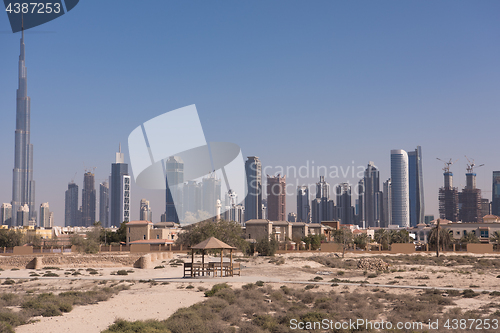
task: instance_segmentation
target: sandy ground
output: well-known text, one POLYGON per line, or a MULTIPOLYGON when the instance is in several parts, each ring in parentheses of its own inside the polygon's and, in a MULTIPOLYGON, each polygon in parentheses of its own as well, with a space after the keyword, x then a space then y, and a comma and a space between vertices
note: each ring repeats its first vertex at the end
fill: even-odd
POLYGON ((162 320, 167 318, 175 312, 178 308, 192 305, 203 300, 204 294, 200 292, 178 289, 174 285, 156 286, 149 288, 147 284, 132 289, 123 291, 106 302, 101 302, 97 304, 76 307, 70 312, 58 317, 36 317, 40 321, 30 324, 21 326, 16 329, 16 332, 23 333, 37 333, 41 332, 62 333, 72 332, 77 333, 83 333, 100 332, 104 330, 118 318, 125 319, 131 321, 149 319, 157 319, 162 320))
MULTIPOLYGON (((229 278, 221 278, 205 277, 184 279, 182 266, 172 267, 166 262, 157 261, 154 266, 165 265, 164 269, 134 269, 127 267, 102 268, 93 266, 99 273, 91 276, 84 268, 80 270, 82 276, 63 275, 70 270, 62 266, 60 270, 52 270, 60 277, 48 278, 40 277, 36 280, 13 286, 0 286, 0 292, 13 292, 31 287, 38 292, 58 292, 70 289, 79 290, 88 290, 103 280, 114 281, 123 281, 131 285, 129 290, 122 291, 109 300, 93 305, 77 306, 70 312, 58 317, 36 318, 37 322, 15 328, 18 333, 43 332, 57 333, 61 332, 87 333, 100 332, 105 329, 118 318, 129 320, 166 319, 178 309, 204 300, 204 295, 197 287, 209 288, 216 283, 226 282, 237 288, 244 284, 260 280, 273 284, 276 288, 284 284, 298 287, 297 284, 311 284, 314 277, 320 276, 324 279, 317 282, 320 290, 331 290, 331 279, 336 278, 352 281, 366 280, 362 270, 329 268, 306 258, 312 255, 321 254, 301 253, 294 253, 273 258, 259 257, 249 259, 241 258, 242 275, 229 278), (120 269, 134 270, 126 276, 112 275, 120 269), (138 282, 151 279, 157 281, 159 285, 138 282), (274 261, 280 257, 284 258, 284 263, 277 265, 274 261), (195 288, 185 289, 191 283, 195 288), (161 282, 170 282, 165 286, 161 282)), ((498 275, 500 270, 474 270, 468 265, 448 267, 412 265, 390 266, 395 272, 384 273, 368 280, 370 284, 366 286, 340 284, 339 288, 367 290, 390 287, 389 292, 402 295, 417 292, 418 289, 407 289, 407 287, 427 288, 449 288, 500 291, 498 275)), ((0 278, 31 279, 30 274, 36 273, 42 275, 45 270, 8 270, 0 272, 0 278)), ((487 294, 479 297, 459 300, 456 305, 464 309, 473 309, 488 303, 487 294)), ((348 254, 345 259, 355 259, 370 255, 360 254, 348 254)), ((190 261, 190 256, 177 254, 174 258, 190 261)))

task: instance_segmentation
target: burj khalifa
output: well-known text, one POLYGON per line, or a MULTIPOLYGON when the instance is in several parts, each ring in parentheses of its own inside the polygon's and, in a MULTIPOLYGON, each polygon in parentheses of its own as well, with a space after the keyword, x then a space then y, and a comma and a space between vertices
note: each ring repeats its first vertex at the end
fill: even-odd
POLYGON ((29 220, 36 220, 35 202, 35 183, 33 180, 33 146, 30 142, 30 98, 27 94, 27 69, 25 65, 25 54, 24 33, 23 29, 20 44, 19 71, 19 86, 17 90, 16 131, 15 129, 15 156, 13 174, 12 209, 12 226, 22 225, 24 221, 17 221, 17 212, 21 207, 25 210, 29 207, 29 220))

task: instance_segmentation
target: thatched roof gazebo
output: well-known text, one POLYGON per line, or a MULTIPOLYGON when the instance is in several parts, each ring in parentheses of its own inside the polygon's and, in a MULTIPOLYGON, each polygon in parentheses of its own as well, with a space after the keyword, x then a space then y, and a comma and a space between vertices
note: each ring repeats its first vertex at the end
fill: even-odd
POLYGON ((225 243, 214 237, 211 237, 191 247, 192 255, 192 260, 190 265, 184 265, 184 275, 186 278, 186 268, 190 268, 190 276, 192 277, 200 274, 204 276, 206 271, 207 275, 213 273, 216 277, 218 268, 214 263, 210 263, 211 265, 205 266, 204 256, 207 250, 221 250, 221 256, 220 269, 221 277, 224 276, 224 268, 226 268, 226 276, 233 276, 233 272, 232 251, 237 249, 225 243), (202 254, 202 261, 201 265, 194 264, 194 252, 197 250, 201 250, 202 254), (223 251, 226 249, 230 251, 230 261, 229 266, 224 267, 223 258, 223 251))

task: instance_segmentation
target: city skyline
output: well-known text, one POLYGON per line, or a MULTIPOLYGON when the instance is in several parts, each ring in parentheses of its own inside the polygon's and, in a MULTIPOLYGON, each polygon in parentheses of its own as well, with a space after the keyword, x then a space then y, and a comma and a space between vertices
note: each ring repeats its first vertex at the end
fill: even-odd
MULTIPOLYGON (((185 4, 157 3, 159 13, 103 4, 103 10, 118 11, 117 17, 108 17, 88 3, 81 3, 78 10, 25 33, 26 59, 30 69, 31 141, 34 145, 34 177, 37 181, 36 209, 44 202, 50 203, 56 225, 64 225, 64 193, 70 180, 77 179, 81 188, 85 165, 95 165, 95 184, 108 180, 112 155, 116 148, 138 124, 163 112, 194 103, 198 105, 206 136, 212 141, 226 141, 228 136, 242 148, 243 156, 258 155, 264 167, 313 165, 317 166, 358 167, 374 161, 383 183, 390 177, 390 149, 422 146, 426 215, 438 215, 438 190, 442 185, 442 164, 435 157, 460 159, 452 168, 456 187, 460 190, 465 186, 466 161, 464 155, 471 156, 485 166, 477 171, 477 186, 490 201, 492 172, 500 169, 500 161, 490 150, 491 135, 495 130, 494 121, 500 102, 497 92, 500 70, 495 32, 500 28, 494 13, 500 9, 498 3, 487 1, 477 4, 462 2, 445 2, 433 5, 431 11, 415 2, 388 5, 366 4, 361 8, 352 4, 318 2, 315 7, 299 2, 267 4, 257 1, 251 5, 223 3, 220 7, 199 3, 194 8, 185 4), (258 133, 273 133, 276 121, 283 128, 296 128, 306 135, 288 135, 276 141, 258 133), (144 69, 143 63, 160 54, 168 54, 153 71, 144 69), (133 14, 137 23, 130 27, 123 18, 133 14), (483 129, 472 138, 467 133, 475 128, 483 129), (89 26, 88 17, 92 17, 97 24, 89 26), (204 49, 203 56, 197 55, 198 46, 204 49), (83 130, 93 127, 93 136, 83 130), (147 28, 140 22, 153 22, 147 28), (160 20, 160 12, 168 15, 160 20)), ((2 77, 0 81, 0 106, 6 120, 0 126, 3 159, 0 167, 0 202, 11 203, 12 173, 14 151, 16 64, 19 53, 19 34, 2 34, 2 77)), ((163 209, 165 196, 132 185, 131 220, 139 217, 138 201, 143 198, 149 199, 157 220, 163 209)), ((317 175, 298 179, 286 173, 288 183, 297 186, 317 183, 317 175)), ((358 178, 327 178, 332 187, 348 180, 354 190, 358 178)), ((296 209, 296 195, 287 195, 287 213, 296 209)), ((9 30, 5 17, 0 22, 0 31, 9 30)))

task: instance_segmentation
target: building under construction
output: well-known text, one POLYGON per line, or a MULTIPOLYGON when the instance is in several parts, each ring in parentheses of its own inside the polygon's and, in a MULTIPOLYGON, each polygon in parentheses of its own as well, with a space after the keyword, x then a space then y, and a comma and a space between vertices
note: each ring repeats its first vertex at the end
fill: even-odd
MULTIPOLYGON (((476 188, 476 173, 472 172, 475 165, 473 161, 468 160, 466 178, 466 185, 464 189, 459 194, 459 220, 463 222, 482 222, 482 211, 481 190, 476 188)), ((483 165, 479 165, 479 167, 483 165)))
POLYGON ((456 187, 453 187, 453 173, 449 171, 449 165, 444 168, 444 187, 439 188, 439 208, 440 218, 443 219, 449 220, 454 222, 458 221, 458 191, 456 187))

